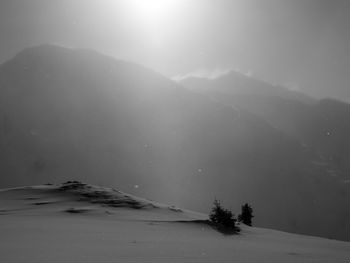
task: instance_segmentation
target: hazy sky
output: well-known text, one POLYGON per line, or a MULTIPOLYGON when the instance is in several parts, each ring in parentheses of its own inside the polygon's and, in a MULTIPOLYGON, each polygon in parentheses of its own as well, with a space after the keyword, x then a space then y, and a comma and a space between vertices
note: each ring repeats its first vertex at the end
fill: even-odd
POLYGON ((239 69, 275 83, 284 84, 320 96, 332 96, 350 101, 350 0, 335 0, 0 0, 0 61, 5 61, 25 47, 46 43, 55 43, 68 46, 92 48, 111 55, 143 64, 159 71, 168 76, 180 75, 204 69, 217 71, 229 68, 239 69))

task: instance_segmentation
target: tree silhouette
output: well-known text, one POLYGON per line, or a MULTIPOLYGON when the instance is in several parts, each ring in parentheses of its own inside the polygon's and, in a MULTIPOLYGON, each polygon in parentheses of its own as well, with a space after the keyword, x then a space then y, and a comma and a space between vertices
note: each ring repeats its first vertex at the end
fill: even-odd
POLYGON ((234 217, 234 216, 231 211, 228 210, 223 208, 222 207, 219 201, 215 199, 214 204, 214 205, 209 216, 211 222, 220 232, 229 233, 234 233, 239 231, 235 224, 237 220, 234 217))
POLYGON ((238 217, 238 220, 243 223, 249 226, 252 226, 252 218, 254 217, 253 214, 253 210, 249 204, 247 203, 241 206, 241 213, 238 217))

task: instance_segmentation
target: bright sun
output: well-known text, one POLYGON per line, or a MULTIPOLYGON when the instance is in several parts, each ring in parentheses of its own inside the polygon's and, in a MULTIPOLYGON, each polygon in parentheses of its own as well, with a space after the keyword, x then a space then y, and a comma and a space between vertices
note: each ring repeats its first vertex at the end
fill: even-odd
POLYGON ((158 20, 160 20, 169 14, 172 10, 176 10, 179 6, 182 1, 180 0, 126 0, 127 4, 131 10, 143 20, 147 20, 150 22, 158 20))
POLYGON ((172 33, 172 32, 176 26, 177 20, 178 18, 184 10, 184 3, 189 0, 124 0, 123 3, 126 14, 131 25, 138 28, 138 30, 142 31, 147 34, 149 38, 153 41, 155 45, 161 45, 162 41, 164 41, 165 35, 172 33))

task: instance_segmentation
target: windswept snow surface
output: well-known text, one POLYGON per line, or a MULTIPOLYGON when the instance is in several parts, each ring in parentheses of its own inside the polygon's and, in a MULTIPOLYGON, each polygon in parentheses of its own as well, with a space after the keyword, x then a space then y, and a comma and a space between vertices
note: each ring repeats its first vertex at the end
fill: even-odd
POLYGON ((239 235, 226 236, 219 233, 206 224, 199 221, 207 219, 206 215, 183 210, 132 196, 116 190, 74 183, 57 186, 39 186, 9 189, 0 191, 0 262, 8 263, 15 262, 37 263, 88 262, 168 262, 269 262, 319 262, 346 263, 350 262, 350 243, 313 237, 285 233, 279 231, 241 226, 242 230, 239 235))

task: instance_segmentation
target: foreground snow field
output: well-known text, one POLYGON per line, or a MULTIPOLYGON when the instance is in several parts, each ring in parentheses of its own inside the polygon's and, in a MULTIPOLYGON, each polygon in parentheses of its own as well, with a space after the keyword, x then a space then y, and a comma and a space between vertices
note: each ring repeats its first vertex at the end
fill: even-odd
POLYGON ((68 262, 168 262, 284 262, 350 262, 350 243, 313 237, 292 234, 271 230, 241 226, 242 230, 239 235, 224 236, 199 220, 207 219, 206 215, 192 212, 138 198, 115 190, 72 183, 61 186, 41 186, 10 189, 0 191, 0 262, 8 263, 13 262, 51 262, 55 263, 68 262))

